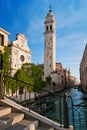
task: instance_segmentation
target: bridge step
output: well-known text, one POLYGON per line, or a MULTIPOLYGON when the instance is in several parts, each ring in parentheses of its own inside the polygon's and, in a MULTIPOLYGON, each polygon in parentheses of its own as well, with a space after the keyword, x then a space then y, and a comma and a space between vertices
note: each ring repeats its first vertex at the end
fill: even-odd
POLYGON ((13 113, 14 108, 13 110, 11 107, 0 107, 0 130, 54 130, 54 128, 52 128, 49 126, 43 126, 45 125, 41 126, 39 123, 39 120, 35 119, 29 117, 29 118, 30 119, 26 118, 26 114, 25 117, 22 111, 22 113, 13 113), (12 113, 11 110, 11 108, 12 109, 12 113))
POLYGON ((11 126, 12 125, 13 125, 19 122, 24 118, 24 114, 12 113, 9 114, 5 116, 1 117, 0 118, 0 130, 3 130, 11 126))
POLYGON ((0 117, 4 116, 10 113, 11 113, 11 108, 9 107, 0 107, 0 117))
POLYGON ((30 130, 36 130, 37 126, 38 128, 39 122, 38 120, 33 121, 35 120, 31 121, 33 120, 24 120, 26 119, 22 120, 23 121, 19 122, 20 126, 22 124, 23 125, 27 125, 29 129, 30 130))
POLYGON ((39 127, 35 130, 54 130, 54 128, 50 127, 39 127))
POLYGON ((36 130, 36 126, 37 128, 39 124, 39 121, 38 120, 34 121, 30 121, 23 119, 25 120, 23 120, 20 122, 12 126, 5 130, 36 130))
POLYGON ((28 126, 24 125, 20 124, 22 125, 19 124, 17 124, 15 125, 10 127, 4 130, 29 130, 28 126))

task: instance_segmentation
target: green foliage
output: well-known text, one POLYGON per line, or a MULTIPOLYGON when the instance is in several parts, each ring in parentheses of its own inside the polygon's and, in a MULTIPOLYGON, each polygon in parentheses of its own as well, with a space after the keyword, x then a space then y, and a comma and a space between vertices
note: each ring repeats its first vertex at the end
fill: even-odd
POLYGON ((8 46, 6 46, 4 47, 3 60, 3 70, 5 75, 10 75, 10 59, 9 61, 10 56, 10 52, 8 46))
POLYGON ((28 76, 25 70, 21 69, 20 69, 15 73, 14 77, 19 80, 27 82, 28 76))
POLYGON ((15 79, 20 80, 18 83, 18 86, 21 87, 27 88, 28 91, 32 91, 33 87, 32 89, 33 84, 33 80, 30 76, 30 79, 29 76, 27 72, 28 71, 26 71, 22 68, 20 69, 15 73, 14 78, 17 78, 15 79), (22 82, 21 82, 20 81, 24 81, 22 82), (23 82, 25 82, 24 84, 23 82))
MULTIPOLYGON (((42 74, 43 73, 42 69, 34 64, 30 63, 27 63, 23 64, 21 69, 17 71, 14 77, 17 79, 18 79, 27 83, 29 83, 25 85, 22 87, 26 87, 28 91, 40 92, 42 89, 42 88, 46 86, 46 82, 41 80, 42 74)), ((21 86, 20 84, 19 86, 21 86)))
POLYGON ((41 78, 42 74, 43 73, 41 68, 40 67, 35 65, 36 64, 30 63, 25 63, 25 65, 24 63, 22 67, 26 72, 27 70, 27 72, 29 76, 30 77, 34 77, 41 78))
POLYGON ((4 82, 6 86, 6 92, 8 93, 10 88, 10 91, 11 89, 13 93, 18 89, 18 85, 17 81, 13 78, 12 78, 9 76, 5 76, 4 78, 4 82))
POLYGON ((35 86, 34 84, 35 87, 33 89, 34 92, 36 92, 40 93, 42 91, 45 86, 46 88, 46 82, 41 80, 41 79, 36 80, 38 79, 35 80, 34 78, 34 80, 35 86))
MULTIPOLYGON (((2 60, 3 58, 2 62, 4 63, 2 63, 3 69, 0 71, 5 75, 10 75, 10 62, 9 57, 10 59, 9 55, 10 57, 10 52, 8 46, 5 46, 4 48, 4 52, 3 54, 0 50, 0 55, 2 55, 2 60)), ((4 77, 4 82, 6 86, 6 90, 8 90, 8 88, 11 88, 12 81, 10 81, 12 80, 7 77, 4 77)))

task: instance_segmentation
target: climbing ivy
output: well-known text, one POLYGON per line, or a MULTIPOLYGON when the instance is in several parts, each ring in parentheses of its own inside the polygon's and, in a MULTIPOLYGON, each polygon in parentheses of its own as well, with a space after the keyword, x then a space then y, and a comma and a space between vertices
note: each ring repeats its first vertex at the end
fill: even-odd
POLYGON ((8 46, 6 46, 4 47, 3 60, 3 71, 5 75, 10 75, 10 51, 8 46))

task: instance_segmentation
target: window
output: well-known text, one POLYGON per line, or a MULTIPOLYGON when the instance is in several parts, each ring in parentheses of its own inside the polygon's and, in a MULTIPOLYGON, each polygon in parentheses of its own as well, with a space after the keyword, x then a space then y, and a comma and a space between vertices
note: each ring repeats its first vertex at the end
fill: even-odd
POLYGON ((4 46, 4 37, 1 33, 0 36, 0 46, 4 46))
POLYGON ((52 41, 52 38, 50 38, 50 41, 52 41))
POLYGON ((52 30, 52 25, 50 25, 50 30, 52 30))
POLYGON ((25 59, 23 55, 21 55, 20 58, 20 59, 23 63, 25 59))
POLYGON ((46 26, 46 30, 48 31, 48 26, 46 26))

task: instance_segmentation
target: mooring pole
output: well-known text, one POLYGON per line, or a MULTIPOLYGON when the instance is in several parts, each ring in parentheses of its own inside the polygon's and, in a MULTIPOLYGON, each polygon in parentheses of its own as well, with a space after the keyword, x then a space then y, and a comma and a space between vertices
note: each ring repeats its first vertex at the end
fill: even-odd
POLYGON ((68 105, 67 100, 68 96, 67 98, 67 93, 64 93, 63 97, 63 101, 64 111, 64 128, 69 128, 69 123, 68 110, 68 105))

